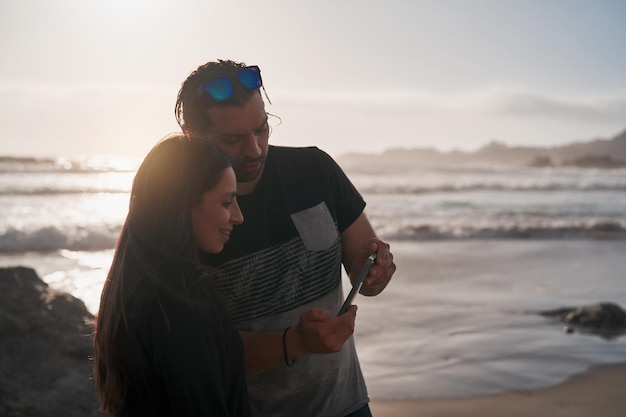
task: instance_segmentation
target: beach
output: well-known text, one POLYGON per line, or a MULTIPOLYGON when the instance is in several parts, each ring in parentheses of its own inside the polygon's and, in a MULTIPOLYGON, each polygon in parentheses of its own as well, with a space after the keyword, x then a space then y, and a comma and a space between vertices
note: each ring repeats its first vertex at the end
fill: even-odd
MULTIPOLYGON (((457 415, 455 408, 478 411, 465 415, 482 415, 480 407, 525 407, 564 407, 575 404, 585 407, 595 406, 597 398, 603 398, 603 408, 622 400, 617 384, 609 381, 626 375, 626 336, 609 339, 582 333, 565 334, 561 322, 541 316, 539 311, 568 306, 586 305, 600 301, 612 301, 626 307, 626 286, 622 279, 626 267, 626 241, 597 240, 499 240, 436 241, 390 241, 398 269, 390 285, 377 297, 357 296, 354 302, 359 307, 355 332, 356 344, 374 410, 378 416, 411 415, 457 415)), ((52 287, 67 290, 83 299, 90 310, 95 311, 112 250, 87 253, 64 251, 63 255, 26 253, 0 256, 0 266, 20 265, 32 265, 52 287)))
POLYGON ((622 416, 626 406, 626 337, 608 340, 586 334, 564 334, 560 323, 532 314, 538 310, 567 305, 579 305, 607 299, 626 305, 626 285, 623 281, 623 273, 626 269, 626 242, 604 241, 513 241, 434 242, 392 242, 398 269, 394 281, 379 298, 358 297, 357 345, 370 391, 372 413, 380 417, 500 416, 622 416), (405 334, 424 335, 425 340, 405 340, 388 334, 389 343, 379 342, 386 337, 384 330, 373 332, 363 323, 382 313, 386 307, 392 318, 387 328, 397 329, 404 313, 412 312, 414 326, 406 324, 405 334), (406 360, 401 372, 385 373, 385 364, 393 360, 406 360), (407 291, 406 281, 413 282, 412 291, 407 291), (394 297, 394 302, 388 304, 387 299, 394 297))
MULTIPOLYGON (((398 269, 385 291, 376 297, 357 296, 353 302, 359 306, 354 337, 375 416, 414 415, 543 415, 555 415, 559 412, 606 415, 622 409, 619 394, 626 361, 626 336, 607 338, 583 332, 565 332, 561 320, 540 315, 542 311, 611 301, 626 309, 626 193, 625 170, 512 169, 436 170, 384 175, 351 173, 351 178, 367 200, 366 212, 380 237, 390 244, 398 269)), ((97 312, 100 294, 127 208, 133 171, 125 163, 82 161, 69 165, 52 159, 25 163, 0 162, 0 267, 29 266, 54 289, 68 292, 84 301, 89 312, 97 312)), ((343 290, 350 290, 346 277, 343 290)))
MULTIPOLYGON (((539 311, 610 301, 626 307, 626 284, 622 278, 626 267, 626 240, 501 240, 390 241, 398 269, 388 287, 377 297, 357 296, 354 301, 358 308, 355 336, 358 353, 371 397, 375 400, 426 398, 459 398, 554 386, 593 367, 626 362, 626 337, 604 339, 595 335, 580 333, 566 334, 560 321, 540 316, 539 311)), ((69 292, 83 300, 90 311, 96 313, 103 282, 111 260, 112 250, 86 252, 64 250, 59 252, 0 254, 0 266, 31 265, 52 288, 69 292)), ((344 278, 344 289, 348 291, 348 280, 344 278)))
POLYGON ((383 417, 435 417, 454 416, 458 417, 491 416, 524 417, 530 416, 539 417, 587 417, 592 416, 615 417, 622 416, 626 407, 626 365, 614 365, 597 367, 574 376, 565 382, 556 386, 540 389, 516 391, 500 394, 459 398, 423 398, 408 400, 372 400, 370 407, 374 416, 383 417))
POLYGON ((358 308, 355 337, 361 363, 371 397, 376 399, 439 398, 460 398, 542 388, 556 385, 592 367, 626 362, 626 336, 609 339, 580 332, 564 333, 560 320, 544 317, 538 312, 562 307, 587 305, 602 301, 611 301, 626 307, 626 285, 622 277, 626 268, 626 241, 574 240, 475 240, 471 241, 392 242, 391 246, 398 269, 390 285, 377 297, 356 297, 358 308))

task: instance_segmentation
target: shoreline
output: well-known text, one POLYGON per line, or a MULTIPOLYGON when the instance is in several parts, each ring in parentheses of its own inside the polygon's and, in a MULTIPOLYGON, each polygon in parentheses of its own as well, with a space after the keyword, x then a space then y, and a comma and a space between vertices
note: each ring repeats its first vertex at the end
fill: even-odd
MULTIPOLYGON (((483 410, 479 402, 485 402, 484 411, 493 408, 501 396, 510 395, 504 403, 531 402, 530 407, 543 408, 532 404, 540 393, 565 384, 594 369, 626 362, 626 335, 610 342, 587 334, 563 334, 561 323, 527 312, 607 300, 626 306, 626 293, 618 272, 626 265, 623 255, 626 241, 514 241, 482 240, 478 241, 429 242, 391 241, 398 265, 398 271, 391 285, 378 297, 357 297, 359 312, 355 335, 361 364, 374 409, 387 408, 377 412, 376 416, 480 415, 479 411, 463 414, 463 410, 483 410)), ((97 307, 105 269, 109 266, 112 250, 87 252, 5 254, 0 257, 0 264, 20 264, 37 265, 36 271, 54 289, 70 292, 93 307, 97 307)), ((584 390, 565 395, 563 405, 569 398, 585 398, 584 390)), ((517 415, 537 415, 534 411, 517 415)), ((513 415, 505 412, 490 415, 513 415)), ((620 376, 626 380, 626 370, 620 376)), ((614 398, 606 401, 616 404, 614 398)))
POLYGON ((538 389, 556 385, 595 366, 626 362, 626 336, 610 340, 581 332, 564 334, 561 320, 542 316, 537 312, 571 306, 584 306, 607 300, 626 307, 626 292, 619 272, 625 268, 626 241, 513 241, 484 240, 445 242, 391 242, 398 269, 390 285, 377 297, 358 297, 355 303, 359 306, 355 336, 359 358, 371 398, 379 400, 410 398, 462 398, 538 389))
POLYGON ((388 417, 409 417, 478 416, 476 415, 519 417, 523 416, 570 417, 586 417, 592 415, 598 415, 610 417, 619 415, 626 407, 626 362, 618 364, 597 366, 575 375, 558 385, 537 389, 508 391, 504 393, 456 398, 421 398, 398 400, 372 399, 370 405, 373 415, 388 417))

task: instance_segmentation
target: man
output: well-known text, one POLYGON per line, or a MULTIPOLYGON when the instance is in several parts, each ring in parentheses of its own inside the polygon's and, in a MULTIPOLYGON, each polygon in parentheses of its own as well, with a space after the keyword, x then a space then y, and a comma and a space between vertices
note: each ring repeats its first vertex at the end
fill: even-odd
POLYGON ((367 393, 352 337, 356 313, 355 305, 342 315, 335 317, 342 303, 341 267, 342 263, 352 280, 370 254, 376 252, 377 257, 361 290, 362 294, 371 296, 380 293, 388 283, 396 268, 388 245, 378 239, 363 211, 365 202, 337 164, 325 153, 315 147, 305 148, 276 147, 268 144, 270 129, 261 90, 263 86, 259 68, 231 61, 219 61, 202 65, 186 79, 179 92, 175 110, 177 120, 185 132, 207 138, 224 150, 232 160, 238 183, 238 200, 247 222, 230 232, 230 244, 219 255, 203 254, 202 261, 220 270, 216 283, 240 332, 245 348, 251 406, 255 416, 370 416, 367 393))

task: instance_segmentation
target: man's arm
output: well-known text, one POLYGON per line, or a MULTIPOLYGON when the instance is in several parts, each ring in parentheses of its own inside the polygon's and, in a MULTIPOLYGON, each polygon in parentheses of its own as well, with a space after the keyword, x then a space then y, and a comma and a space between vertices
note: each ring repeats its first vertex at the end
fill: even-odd
POLYGON ((285 343, 287 354, 287 359, 282 344, 283 331, 263 332, 253 332, 239 331, 244 345, 246 368, 248 374, 259 373, 285 364, 285 360, 290 361, 308 354, 319 353, 330 353, 339 352, 348 338, 353 334, 356 315, 356 306, 352 306, 345 314, 334 318, 329 310, 314 308, 303 313, 298 324, 289 329, 286 335, 285 343))
POLYGON ((376 234, 365 214, 363 212, 342 234, 342 247, 343 265, 349 275, 352 270, 359 271, 366 259, 372 252, 377 252, 377 257, 367 276, 361 289, 360 293, 367 296, 374 296, 379 294, 387 285, 396 269, 396 265, 393 261, 393 257, 388 244, 377 238, 376 234))

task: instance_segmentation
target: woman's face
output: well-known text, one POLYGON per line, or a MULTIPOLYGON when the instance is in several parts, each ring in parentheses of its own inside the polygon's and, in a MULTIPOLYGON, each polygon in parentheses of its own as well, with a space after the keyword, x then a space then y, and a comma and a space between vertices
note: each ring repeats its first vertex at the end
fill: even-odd
POLYGON ((210 253, 218 253, 222 251, 224 245, 229 239, 233 226, 243 223, 243 216, 237 202, 236 195, 236 177, 233 169, 229 167, 223 171, 221 179, 217 186, 203 194, 201 201, 192 208, 191 217, 194 235, 198 249, 210 253))

